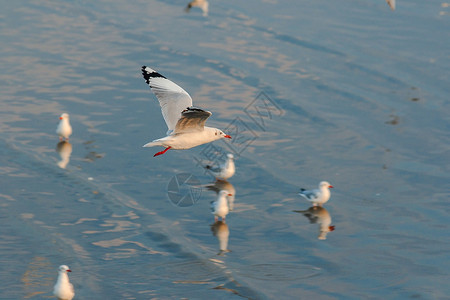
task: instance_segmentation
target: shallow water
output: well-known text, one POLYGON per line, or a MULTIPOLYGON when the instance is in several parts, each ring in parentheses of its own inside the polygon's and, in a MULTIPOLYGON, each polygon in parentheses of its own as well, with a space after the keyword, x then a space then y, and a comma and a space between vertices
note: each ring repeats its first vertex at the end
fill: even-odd
POLYGON ((448 299, 448 238, 450 141, 449 137, 450 7, 441 1, 399 1, 393 13, 384 1, 235 1, 210 3, 210 14, 205 19, 198 8, 184 13, 185 1, 60 1, 4 2, 0 13, 1 71, 0 116, 0 258, 1 299, 39 299, 51 297, 58 265, 69 264, 77 299, 241 299, 448 299), (235 138, 183 151, 169 151, 161 157, 152 158, 159 149, 140 147, 167 132, 157 102, 139 72, 142 65, 151 66, 189 92, 197 105, 214 112, 207 124, 224 129, 235 138), (237 173, 228 181, 236 191, 232 210, 224 223, 215 223, 209 207, 217 194, 206 186, 215 182, 200 164, 218 161, 227 151, 236 155, 237 173), (297 195, 300 187, 313 188, 323 179, 334 185, 331 198, 320 215, 310 220, 298 211, 308 210, 309 204, 297 195), (74 132, 69 143, 59 144, 54 130, 61 112, 69 112, 74 132), (327 218, 336 229, 319 241, 320 223, 327 218))

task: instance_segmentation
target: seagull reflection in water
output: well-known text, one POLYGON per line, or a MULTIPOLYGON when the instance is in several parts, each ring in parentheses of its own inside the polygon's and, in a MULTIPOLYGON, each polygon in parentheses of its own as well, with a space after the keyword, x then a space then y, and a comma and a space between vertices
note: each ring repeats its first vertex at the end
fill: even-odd
POLYGON ((215 223, 211 225, 211 230, 214 236, 218 239, 219 243, 219 251, 218 255, 225 255, 225 253, 231 252, 228 248, 229 233, 230 233, 228 225, 225 222, 221 221, 216 221, 215 223))
POLYGON ((304 215, 304 216, 308 218, 311 224, 319 224, 319 232, 318 239, 323 240, 327 238, 328 233, 335 230, 335 226, 331 226, 332 219, 329 213, 325 208, 318 206, 313 206, 306 210, 294 210, 294 212, 300 213, 304 215))
POLYGON ((387 3, 391 9, 392 10, 394 11, 396 7, 396 1, 394 0, 386 0, 387 3))
POLYGON ((56 151, 60 156, 61 159, 57 164, 60 168, 65 169, 69 162, 72 151, 72 145, 67 141, 60 141, 56 146, 56 151))
MULTIPOLYGON (((205 185, 208 190, 214 191, 218 195, 218 199, 210 204, 213 207, 221 197, 221 193, 227 200, 225 203, 228 208, 228 212, 232 211, 234 207, 234 203, 236 191, 233 185, 229 182, 225 180, 217 180, 213 183, 205 185)), ((225 221, 224 217, 220 222, 215 215, 215 223, 211 225, 211 230, 214 236, 218 239, 220 252, 219 251, 218 255, 226 255, 224 254, 231 251, 228 250, 229 228, 225 221)))
POLYGON ((211 207, 212 213, 214 216, 216 223, 220 217, 224 223, 225 219, 229 212, 229 209, 227 196, 231 196, 231 194, 226 190, 221 190, 218 194, 217 200, 213 202, 212 201, 211 207))
POLYGON ((208 16, 209 6, 209 4, 207 0, 194 0, 190 2, 189 2, 185 9, 185 12, 189 12, 192 7, 199 7, 202 9, 203 15, 204 17, 208 16))

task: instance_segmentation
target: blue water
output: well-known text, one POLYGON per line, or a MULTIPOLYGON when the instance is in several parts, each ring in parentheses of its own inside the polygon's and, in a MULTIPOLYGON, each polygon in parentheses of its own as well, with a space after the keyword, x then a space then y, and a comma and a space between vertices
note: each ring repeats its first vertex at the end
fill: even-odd
POLYGON ((197 7, 185 14, 186 1, 3 1, 0 12, 0 86, 0 282, 1 299, 42 299, 51 297, 59 264, 69 265, 77 299, 448 299, 449 248, 450 111, 450 6, 443 1, 397 1, 397 10, 391 11, 384 0, 308 1, 211 1, 208 18, 197 7), (226 130, 234 139, 152 157, 160 148, 141 148, 145 143, 163 136, 167 129, 155 98, 141 77, 140 66, 149 65, 184 88, 194 98, 194 104, 214 112, 207 124, 226 130), (236 154, 237 174, 228 181, 235 190, 234 206, 224 223, 215 223, 209 207, 217 194, 205 186, 215 182, 201 165, 219 161, 225 152, 236 154), (300 188, 314 188, 324 179, 334 185, 330 200, 312 221, 297 211, 307 210, 310 204, 297 195, 300 188), (54 131, 61 112, 69 112, 74 133, 63 149, 54 131), (319 240, 320 223, 327 218, 336 229, 319 240), (174 191, 174 177, 181 183, 187 177, 196 179, 174 191), (218 240, 226 239, 226 252, 218 240))

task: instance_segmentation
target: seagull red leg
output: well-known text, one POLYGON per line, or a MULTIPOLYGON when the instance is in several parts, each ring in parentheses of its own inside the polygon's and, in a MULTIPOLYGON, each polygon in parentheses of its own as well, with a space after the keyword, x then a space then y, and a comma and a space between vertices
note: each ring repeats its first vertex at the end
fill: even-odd
POLYGON ((166 148, 166 149, 155 154, 154 153, 154 157, 161 155, 168 151, 168 150, 172 148, 170 146, 166 148))

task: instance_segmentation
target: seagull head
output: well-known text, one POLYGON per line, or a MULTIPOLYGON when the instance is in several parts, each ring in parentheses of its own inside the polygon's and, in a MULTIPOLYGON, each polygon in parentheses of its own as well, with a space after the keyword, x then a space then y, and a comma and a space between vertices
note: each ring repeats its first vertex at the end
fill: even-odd
POLYGON ((63 113, 60 117, 59 119, 61 120, 65 119, 69 119, 69 114, 65 113, 63 113))
POLYGON ((59 272, 72 272, 68 266, 66 265, 61 265, 59 268, 59 272))
POLYGON ((322 181, 321 183, 320 181, 319 188, 333 188, 333 187, 330 183, 326 181, 322 181))
POLYGON ((231 139, 231 136, 227 134, 226 134, 222 131, 221 130, 217 130, 215 133, 215 135, 219 136, 219 138, 227 138, 231 139))
POLYGON ((232 196, 232 195, 229 191, 225 190, 220 190, 219 195, 220 196, 232 196))

